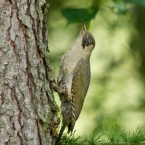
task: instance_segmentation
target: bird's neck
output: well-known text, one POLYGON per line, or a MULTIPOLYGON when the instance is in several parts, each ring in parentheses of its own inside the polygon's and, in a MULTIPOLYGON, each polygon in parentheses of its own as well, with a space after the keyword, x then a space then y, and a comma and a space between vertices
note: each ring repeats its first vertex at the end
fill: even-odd
POLYGON ((90 59, 91 53, 92 52, 88 50, 83 48, 82 43, 82 37, 78 37, 76 40, 75 44, 72 48, 71 51, 74 51, 74 55, 78 56, 78 59, 79 57, 89 61, 90 59))

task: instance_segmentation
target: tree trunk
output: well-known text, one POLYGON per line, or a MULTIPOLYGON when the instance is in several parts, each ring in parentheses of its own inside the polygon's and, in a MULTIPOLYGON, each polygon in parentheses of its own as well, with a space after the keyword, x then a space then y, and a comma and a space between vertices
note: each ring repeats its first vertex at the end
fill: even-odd
POLYGON ((46 60, 45 55, 48 48, 47 45, 47 34, 45 18, 44 14, 46 7, 45 0, 0 0, 0 145, 50 145, 54 144, 55 140, 55 128, 57 124, 56 107, 49 79, 51 75, 49 76, 51 68, 46 60))

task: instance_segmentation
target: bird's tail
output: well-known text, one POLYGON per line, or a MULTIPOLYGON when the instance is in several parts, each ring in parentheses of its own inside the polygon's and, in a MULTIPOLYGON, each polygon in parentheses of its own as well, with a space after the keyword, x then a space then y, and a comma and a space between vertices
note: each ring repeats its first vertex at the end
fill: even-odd
POLYGON ((68 133, 72 132, 74 128, 76 120, 75 111, 75 98, 74 91, 76 90, 72 90, 72 95, 71 108, 71 121, 68 125, 68 133))
POLYGON ((61 138, 66 126, 63 124, 60 131, 55 143, 55 145, 58 145, 60 141, 61 138))

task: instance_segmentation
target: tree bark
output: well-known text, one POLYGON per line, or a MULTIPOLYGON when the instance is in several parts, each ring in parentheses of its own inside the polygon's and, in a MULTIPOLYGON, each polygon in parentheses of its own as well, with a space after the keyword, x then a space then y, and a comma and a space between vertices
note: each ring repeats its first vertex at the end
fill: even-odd
POLYGON ((57 111, 50 82, 51 71, 51 67, 46 60, 45 54, 48 49, 46 24, 44 15, 46 6, 45 1, 46 0, 0 0, 0 145, 49 145, 54 144, 55 140, 55 128, 57 124, 57 119, 56 113, 57 111))

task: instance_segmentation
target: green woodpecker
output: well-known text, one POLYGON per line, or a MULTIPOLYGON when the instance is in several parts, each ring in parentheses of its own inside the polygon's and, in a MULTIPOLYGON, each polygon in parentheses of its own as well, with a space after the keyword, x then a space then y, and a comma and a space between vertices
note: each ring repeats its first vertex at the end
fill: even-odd
POLYGON ((84 23, 82 23, 82 27, 78 37, 77 38, 73 47, 66 52, 62 57, 60 65, 59 74, 57 80, 57 85, 59 89, 59 95, 61 102, 62 125, 60 132, 56 141, 56 145, 58 143, 66 127, 68 127, 68 133, 73 131, 75 124, 75 123, 79 116, 83 106, 84 101, 90 82, 90 58, 93 48, 94 50, 95 45, 95 41, 92 35, 86 29, 86 27, 84 23))

